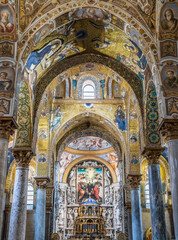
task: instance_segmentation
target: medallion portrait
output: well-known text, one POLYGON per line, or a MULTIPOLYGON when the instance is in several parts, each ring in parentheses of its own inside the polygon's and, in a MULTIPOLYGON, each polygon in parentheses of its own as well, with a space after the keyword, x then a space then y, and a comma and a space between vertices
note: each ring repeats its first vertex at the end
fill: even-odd
POLYGON ((8 94, 13 91, 13 87, 14 83, 15 74, 13 69, 9 67, 0 67, 0 94, 2 93, 6 93, 8 94))
POLYGON ((162 80, 164 88, 164 91, 167 92, 177 91, 178 89, 178 72, 176 66, 167 66, 163 68, 162 73, 162 80))
POLYGON ((178 5, 175 3, 166 3, 163 7, 161 12, 160 19, 160 25, 163 31, 168 32, 176 32, 176 31, 178 28, 178 5))
POLYGON ((14 11, 10 5, 4 5, 0 4, 0 34, 6 34, 14 32, 15 28, 14 19, 14 11))

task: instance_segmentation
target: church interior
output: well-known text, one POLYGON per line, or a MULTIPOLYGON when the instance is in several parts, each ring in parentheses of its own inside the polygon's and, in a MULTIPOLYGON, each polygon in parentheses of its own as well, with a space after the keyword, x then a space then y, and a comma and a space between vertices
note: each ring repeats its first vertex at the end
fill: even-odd
POLYGON ((178 25, 178 1, 174 0, 50 0, 0 0, 0 240, 148 240, 178 240, 178 68, 177 53, 178 25))

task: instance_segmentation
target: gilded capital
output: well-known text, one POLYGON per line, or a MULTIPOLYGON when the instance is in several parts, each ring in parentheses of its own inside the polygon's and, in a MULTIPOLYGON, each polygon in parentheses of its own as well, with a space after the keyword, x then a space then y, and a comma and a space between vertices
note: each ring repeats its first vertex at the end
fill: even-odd
POLYGON ((166 148, 158 146, 156 147, 145 147, 142 153, 143 156, 147 159, 148 163, 148 165, 157 164, 159 164, 160 160, 160 157, 162 153, 165 149, 166 148))
POLYGON ((34 178, 36 182, 37 187, 40 189, 46 189, 48 184, 50 180, 49 177, 45 176, 46 177, 42 176, 44 177, 36 176, 38 177, 34 177, 34 178))
POLYGON ((0 138, 9 139, 10 135, 12 135, 13 134, 15 129, 17 129, 17 125, 18 126, 16 122, 13 117, 0 117, 0 138))
POLYGON ((131 189, 139 189, 140 183, 140 182, 142 179, 142 174, 138 173, 130 173, 129 175, 128 173, 127 179, 129 186, 130 184, 131 189))
POLYGON ((170 140, 174 140, 178 139, 178 119, 163 119, 159 127, 159 130, 163 137, 165 137, 168 142, 170 140))
POLYGON ((26 167, 26 168, 28 167, 30 162, 33 155, 32 149, 30 148, 15 148, 11 150, 13 153, 15 160, 16 167, 26 167))

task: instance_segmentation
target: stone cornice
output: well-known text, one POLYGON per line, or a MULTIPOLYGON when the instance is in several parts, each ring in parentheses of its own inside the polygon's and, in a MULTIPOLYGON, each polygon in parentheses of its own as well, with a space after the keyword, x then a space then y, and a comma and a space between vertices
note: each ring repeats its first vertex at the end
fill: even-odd
POLYGON ((17 129, 18 126, 16 122, 13 117, 0 117, 0 138, 9 139, 10 135, 12 135, 13 134, 15 129, 17 129))
POLYGON ((159 164, 160 160, 160 157, 162 153, 165 149, 166 148, 158 146, 152 147, 146 146, 143 151, 142 154, 147 160, 149 165, 155 164, 159 164))
POLYGON ((36 182, 36 184, 39 189, 46 189, 50 180, 49 177, 45 176, 39 177, 41 176, 36 176, 38 177, 34 177, 34 178, 36 182))
POLYGON ((163 119, 159 127, 159 130, 163 137, 165 137, 167 141, 172 140, 178 139, 178 119, 163 119))
POLYGON ((27 148, 14 148, 11 150, 13 153, 15 160, 16 167, 23 167, 28 168, 30 162, 33 155, 32 149, 29 147, 25 147, 27 148))
POLYGON ((130 184, 131 189, 139 189, 141 178, 142 180, 142 174, 138 173, 131 173, 127 175, 127 179, 129 186, 130 184))

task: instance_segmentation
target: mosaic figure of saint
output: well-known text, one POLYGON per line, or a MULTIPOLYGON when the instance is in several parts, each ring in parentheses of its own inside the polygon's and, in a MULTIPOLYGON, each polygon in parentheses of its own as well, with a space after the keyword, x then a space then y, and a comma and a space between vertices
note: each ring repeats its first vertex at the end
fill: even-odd
POLYGON ((125 113, 122 111, 122 107, 123 106, 119 105, 115 113, 115 120, 118 124, 118 128, 123 131, 126 130, 127 130, 127 122, 125 117, 125 113))
POLYGON ((12 32, 14 28, 14 25, 11 21, 10 23, 10 17, 11 15, 9 10, 7 9, 2 9, 0 12, 0 33, 10 33, 12 32))
POLYGON ((57 129, 61 124, 61 119, 63 118, 63 114, 66 112, 61 112, 60 109, 60 104, 55 111, 55 116, 53 121, 51 121, 51 130, 53 131, 57 129))
POLYGON ((165 10, 164 14, 164 18, 161 23, 162 24, 162 28, 165 30, 169 30, 172 31, 176 30, 178 24, 178 20, 174 17, 174 13, 172 9, 169 8, 165 10))
POLYGON ((136 155, 133 155, 131 160, 129 161, 133 164, 137 164, 138 163, 138 159, 137 159, 136 155))
POLYGON ((41 48, 42 49, 35 50, 31 53, 27 61, 26 65, 28 70, 34 70, 38 65, 38 64, 42 63, 42 67, 44 70, 45 66, 45 62, 50 58, 59 50, 62 45, 62 41, 59 39, 55 39, 57 40, 54 40, 49 43, 41 48))
POLYGON ((44 153, 40 153, 38 161, 39 162, 43 163, 46 162, 46 158, 44 153))

